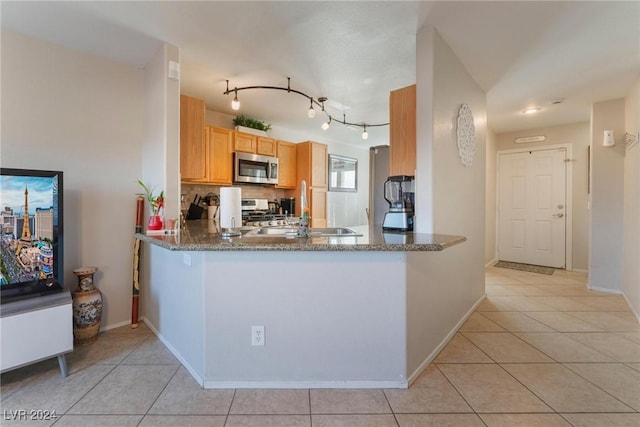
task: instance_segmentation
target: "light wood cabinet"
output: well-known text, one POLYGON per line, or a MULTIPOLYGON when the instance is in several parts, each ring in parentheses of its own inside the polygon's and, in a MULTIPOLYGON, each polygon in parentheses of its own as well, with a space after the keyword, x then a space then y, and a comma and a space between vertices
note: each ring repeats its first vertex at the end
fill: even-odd
POLYGON ((210 126, 206 126, 207 146, 207 182, 214 184, 228 185, 232 184, 233 174, 233 131, 227 129, 223 129, 210 126))
POLYGON ((310 224, 311 228, 321 227, 322 228, 327 227, 327 215, 326 211, 327 203, 327 189, 314 187, 310 191, 310 212, 311 220, 310 224))
POLYGON ((277 149, 276 145, 276 140, 272 138, 258 136, 257 139, 256 150, 256 154, 268 156, 276 157, 277 149))
MULTIPOLYGON (((300 183, 304 179, 307 184, 307 199, 310 211, 311 221, 311 227, 326 227, 327 223, 327 215, 326 211, 327 201, 327 160, 328 149, 327 145, 310 141, 296 144, 297 166, 297 184, 296 191, 298 198, 301 192, 300 183)), ((296 215, 300 217, 302 204, 299 199, 296 203, 296 215)))
POLYGON ((255 135, 245 133, 236 131, 233 131, 233 151, 250 153, 255 154, 257 145, 257 136, 255 135))
POLYGON ((181 178, 182 182, 227 185, 232 184, 233 140, 233 131, 204 125, 204 103, 199 100, 181 95, 181 178), (197 127, 194 123, 200 123, 200 114, 194 114, 195 110, 200 111, 200 101, 202 109, 200 137, 202 142, 198 144, 197 127))
POLYGON ((311 180, 310 185, 313 187, 321 187, 328 188, 328 145, 316 143, 311 143, 311 180))
POLYGON ((274 157, 276 156, 276 140, 273 138, 265 137, 237 131, 233 131, 233 151, 250 153, 274 157))
POLYGON ((206 144, 204 132, 205 112, 205 106, 204 101, 183 95, 181 95, 180 102, 180 167, 181 179, 187 181, 202 181, 206 180, 206 144))
POLYGON ((390 92, 390 175, 407 175, 414 176, 416 168, 416 85, 413 85, 390 92))
POLYGON ((279 179, 276 188, 285 188, 292 189, 297 187, 297 159, 296 144, 280 140, 276 141, 276 156, 279 160, 279 179))

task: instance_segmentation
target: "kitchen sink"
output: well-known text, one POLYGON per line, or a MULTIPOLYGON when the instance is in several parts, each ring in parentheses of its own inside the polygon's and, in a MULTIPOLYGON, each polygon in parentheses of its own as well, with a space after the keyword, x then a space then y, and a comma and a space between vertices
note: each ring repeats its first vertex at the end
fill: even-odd
POLYGON ((272 227, 263 227, 252 230, 247 233, 247 235, 286 235, 290 234, 294 235, 297 234, 297 227, 283 226, 284 227, 274 226, 272 227))
POLYGON ((353 230, 349 228, 341 227, 333 227, 331 228, 312 228, 311 231, 312 236, 318 234, 324 236, 362 236, 353 230))
MULTIPOLYGON (((296 237, 298 228, 297 226, 274 226, 272 227, 263 227, 251 230, 244 235, 246 236, 277 236, 296 237)), ((310 229, 311 235, 312 237, 317 236, 362 236, 350 228, 342 227, 331 227, 329 228, 314 228, 310 229)))

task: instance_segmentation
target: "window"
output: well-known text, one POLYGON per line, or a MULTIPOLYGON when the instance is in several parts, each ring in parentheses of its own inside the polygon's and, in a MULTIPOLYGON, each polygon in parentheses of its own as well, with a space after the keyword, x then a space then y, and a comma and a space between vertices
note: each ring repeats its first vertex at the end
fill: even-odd
POLYGON ((357 159, 337 155, 329 154, 328 160, 329 191, 356 192, 357 190, 357 159))

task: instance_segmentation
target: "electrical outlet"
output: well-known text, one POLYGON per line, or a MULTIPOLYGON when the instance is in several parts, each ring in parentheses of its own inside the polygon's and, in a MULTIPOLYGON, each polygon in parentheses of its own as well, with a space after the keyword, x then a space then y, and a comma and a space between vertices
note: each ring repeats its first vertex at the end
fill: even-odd
POLYGON ((258 325, 256 326, 252 326, 251 329, 251 342, 252 346, 264 346, 265 344, 265 327, 262 325, 258 325))

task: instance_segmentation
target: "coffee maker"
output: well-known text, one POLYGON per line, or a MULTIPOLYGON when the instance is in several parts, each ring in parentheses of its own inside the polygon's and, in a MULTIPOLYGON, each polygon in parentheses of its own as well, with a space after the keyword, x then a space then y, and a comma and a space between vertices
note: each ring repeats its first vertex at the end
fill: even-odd
POLYGON ((414 176, 399 175, 388 177, 384 184, 384 197, 389 205, 389 211, 385 215, 383 223, 383 230, 388 231, 412 231, 414 222, 414 203, 415 199, 414 180, 414 176))
POLYGON ((287 198, 281 198, 280 201, 280 208, 282 212, 281 213, 291 217, 296 215, 295 212, 295 198, 291 197, 287 198))

